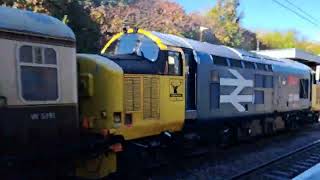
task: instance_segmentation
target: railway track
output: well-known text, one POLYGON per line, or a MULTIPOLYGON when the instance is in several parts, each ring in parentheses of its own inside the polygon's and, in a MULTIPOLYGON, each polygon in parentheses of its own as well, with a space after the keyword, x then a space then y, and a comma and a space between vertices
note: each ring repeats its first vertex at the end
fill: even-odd
POLYGON ((312 143, 290 152, 280 157, 274 159, 262 165, 257 166, 245 172, 236 175, 231 178, 233 180, 280 180, 291 179, 297 176, 320 162, 320 140, 319 140, 312 143))

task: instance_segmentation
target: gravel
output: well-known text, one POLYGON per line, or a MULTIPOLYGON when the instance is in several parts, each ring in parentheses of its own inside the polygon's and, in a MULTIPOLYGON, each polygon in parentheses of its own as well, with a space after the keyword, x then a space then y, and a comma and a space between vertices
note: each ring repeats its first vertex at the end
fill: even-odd
POLYGON ((197 179, 204 180, 215 180, 228 179, 240 173, 267 162, 273 159, 320 139, 320 124, 316 124, 297 131, 281 133, 275 136, 267 137, 256 140, 253 140, 248 143, 244 143, 227 148, 222 149, 212 148, 209 153, 201 156, 183 159, 172 162, 167 166, 148 171, 148 179, 160 180, 164 179, 169 180, 181 180, 179 179, 193 180, 197 179))

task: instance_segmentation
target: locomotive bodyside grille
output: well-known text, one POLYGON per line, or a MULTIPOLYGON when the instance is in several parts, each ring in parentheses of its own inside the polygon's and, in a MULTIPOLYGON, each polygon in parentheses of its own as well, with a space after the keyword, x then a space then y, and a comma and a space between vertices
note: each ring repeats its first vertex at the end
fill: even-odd
POLYGON ((143 115, 144 119, 159 119, 160 115, 159 103, 160 99, 159 82, 159 78, 155 77, 144 77, 144 83, 143 87, 144 97, 143 95, 144 110, 143 115))
POLYGON ((125 107, 126 111, 140 111, 141 109, 141 78, 139 77, 125 77, 124 83, 125 81, 125 87, 124 91, 125 95, 125 107))

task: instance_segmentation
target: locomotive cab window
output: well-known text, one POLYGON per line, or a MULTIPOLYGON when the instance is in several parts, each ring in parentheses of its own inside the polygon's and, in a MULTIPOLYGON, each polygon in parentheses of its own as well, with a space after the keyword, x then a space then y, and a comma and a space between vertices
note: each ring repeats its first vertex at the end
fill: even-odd
POLYGON ((59 98, 58 83, 58 76, 57 55, 55 50, 51 48, 39 47, 24 45, 19 48, 19 59, 18 63, 20 75, 20 89, 21 97, 26 101, 55 101, 59 98))
POLYGON ((170 75, 177 76, 181 76, 182 74, 182 63, 181 54, 178 52, 172 51, 168 51, 168 57, 166 65, 167 63, 167 74, 170 75))
POLYGON ((125 34, 119 39, 112 43, 110 46, 107 50, 105 54, 111 56, 132 55, 143 58, 149 60, 153 62, 157 60, 160 50, 156 43, 155 43, 149 38, 143 35, 139 34, 125 34))

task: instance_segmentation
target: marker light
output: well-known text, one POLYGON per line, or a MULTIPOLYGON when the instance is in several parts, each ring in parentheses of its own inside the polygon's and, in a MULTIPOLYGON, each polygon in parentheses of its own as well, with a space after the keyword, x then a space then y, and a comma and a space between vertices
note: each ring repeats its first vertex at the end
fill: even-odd
POLYGON ((121 143, 117 143, 115 144, 114 144, 109 147, 112 151, 116 153, 119 152, 123 151, 123 148, 121 143))
POLYGON ((85 129, 89 129, 90 127, 90 125, 88 117, 84 117, 82 123, 82 127, 85 129))
POLYGON ((121 113, 119 112, 115 112, 114 115, 114 123, 121 123, 121 113))

